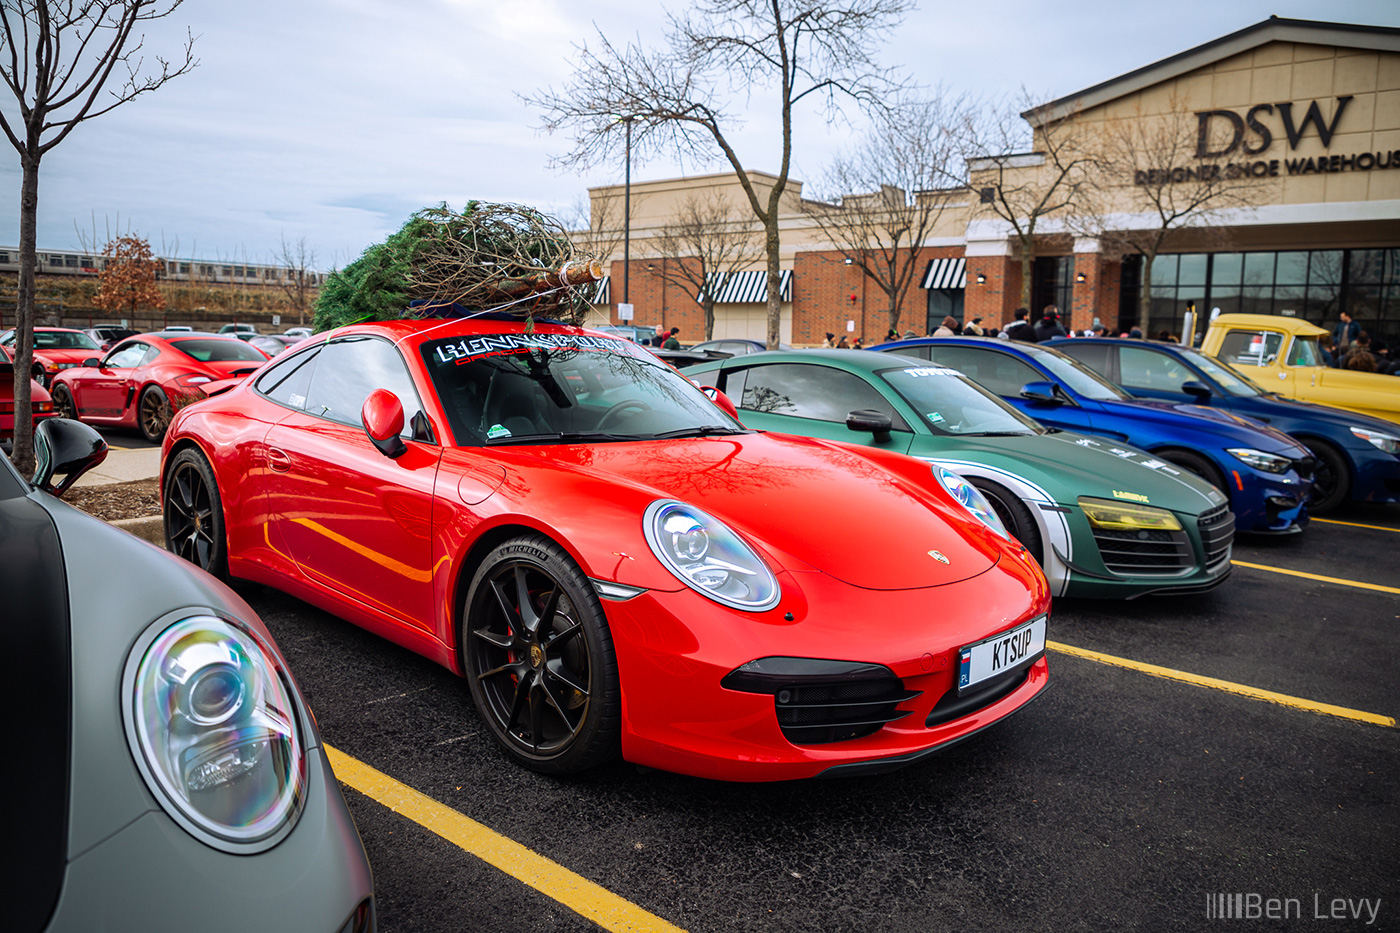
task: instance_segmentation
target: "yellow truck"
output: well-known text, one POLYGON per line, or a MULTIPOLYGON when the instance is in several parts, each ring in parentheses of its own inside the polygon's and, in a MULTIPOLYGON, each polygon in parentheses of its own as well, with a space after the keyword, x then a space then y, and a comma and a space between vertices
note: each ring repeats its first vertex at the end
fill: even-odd
POLYGON ((1324 365, 1317 339, 1330 332, 1298 318, 1271 315, 1241 314, 1223 314, 1211 321, 1200 349, 1230 364, 1262 388, 1286 397, 1346 409, 1400 424, 1400 376, 1369 373, 1330 368, 1324 365))

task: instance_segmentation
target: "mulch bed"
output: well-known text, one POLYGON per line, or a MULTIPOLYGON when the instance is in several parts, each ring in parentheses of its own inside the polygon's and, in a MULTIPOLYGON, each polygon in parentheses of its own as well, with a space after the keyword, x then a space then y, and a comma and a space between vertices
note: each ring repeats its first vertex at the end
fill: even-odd
POLYGON ((64 501, 105 521, 161 515, 158 480, 153 478, 129 482, 104 485, 73 487, 62 496, 64 501))

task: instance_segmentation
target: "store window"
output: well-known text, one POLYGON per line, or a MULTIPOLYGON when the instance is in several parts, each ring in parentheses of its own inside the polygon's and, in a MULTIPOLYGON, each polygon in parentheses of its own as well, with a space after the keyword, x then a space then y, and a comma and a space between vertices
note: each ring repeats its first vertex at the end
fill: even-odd
MULTIPOLYGON (((1400 249, 1320 249, 1270 252, 1232 252, 1161 255, 1156 258, 1151 269, 1151 302, 1148 336, 1178 335, 1184 325, 1184 314, 1193 304, 1203 317, 1217 307, 1221 313, 1272 314, 1295 317, 1332 329, 1340 312, 1345 309, 1374 339, 1400 346, 1400 249)), ((1120 299, 1120 319, 1125 330, 1136 317, 1144 270, 1142 256, 1129 256, 1123 260, 1120 299)), ((1195 332, 1200 336, 1204 325, 1199 323, 1195 332)))

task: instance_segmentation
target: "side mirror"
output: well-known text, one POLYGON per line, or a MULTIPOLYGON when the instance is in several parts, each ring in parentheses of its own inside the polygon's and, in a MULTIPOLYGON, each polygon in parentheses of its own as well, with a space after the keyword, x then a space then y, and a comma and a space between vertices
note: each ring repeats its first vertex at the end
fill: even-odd
POLYGON ((1212 390, 1204 383, 1196 380, 1189 380, 1181 384, 1181 391, 1192 396, 1195 404, 1208 404, 1213 394, 1212 390))
POLYGON ((873 433, 874 441, 883 442, 891 439, 892 420, 888 414, 873 410, 856 410, 848 413, 846 424, 849 430, 873 433))
POLYGON ((1054 383, 1047 381, 1037 381, 1025 384, 1020 390, 1020 397, 1037 404, 1052 405, 1062 405, 1065 400, 1054 383))
POLYGON ((92 357, 83 360, 81 366, 85 368, 98 368, 102 365, 100 359, 96 357, 92 357))
POLYGON ((61 496, 86 472, 101 463, 107 456, 108 446, 101 436, 91 427, 76 421, 58 418, 51 418, 43 421, 35 428, 34 439, 36 470, 32 480, 33 485, 55 496, 61 496), (55 487, 51 481, 56 474, 64 476, 63 481, 55 487))
POLYGON ((726 393, 713 386, 702 386, 701 391, 722 410, 735 419, 739 419, 738 410, 726 393))
POLYGON ((400 436, 405 426, 405 414, 400 400, 389 390, 381 388, 370 393, 362 407, 362 424, 369 439, 380 452, 391 459, 401 456, 408 449, 400 436))

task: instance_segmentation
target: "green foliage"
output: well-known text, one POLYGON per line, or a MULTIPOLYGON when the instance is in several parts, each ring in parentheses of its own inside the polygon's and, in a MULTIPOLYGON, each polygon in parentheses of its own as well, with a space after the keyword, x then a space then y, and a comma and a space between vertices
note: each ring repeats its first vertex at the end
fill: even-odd
POLYGON ((317 332, 363 320, 390 320, 404 317, 410 301, 410 275, 414 246, 423 236, 425 223, 415 215, 383 243, 372 245, 357 259, 343 269, 331 273, 321 287, 315 306, 314 321, 317 332))

